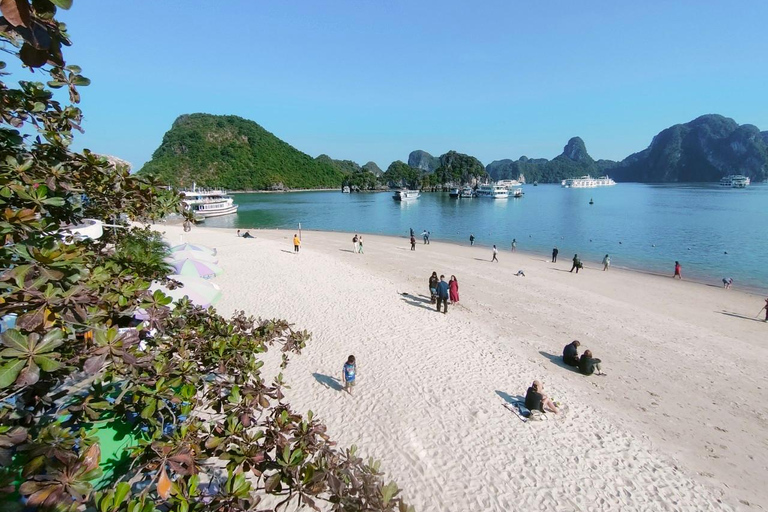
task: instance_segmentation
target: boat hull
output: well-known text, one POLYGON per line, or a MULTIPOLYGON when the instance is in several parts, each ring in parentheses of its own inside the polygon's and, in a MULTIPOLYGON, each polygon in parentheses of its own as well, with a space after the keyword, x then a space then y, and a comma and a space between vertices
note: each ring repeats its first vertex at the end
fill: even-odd
POLYGON ((226 215, 235 214, 238 209, 238 205, 232 205, 232 206, 218 210, 213 210, 203 211, 199 210, 195 211, 195 215, 205 218, 222 216, 226 215))

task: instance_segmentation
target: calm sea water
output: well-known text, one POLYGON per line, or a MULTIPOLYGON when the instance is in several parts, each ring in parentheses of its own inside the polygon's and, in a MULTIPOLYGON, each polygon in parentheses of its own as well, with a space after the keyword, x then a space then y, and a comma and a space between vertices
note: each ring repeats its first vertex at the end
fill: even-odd
POLYGON ((477 245, 509 250, 512 238, 517 239, 517 250, 547 254, 557 245, 562 259, 569 260, 576 252, 587 262, 599 262, 605 254, 610 254, 614 266, 672 274, 675 259, 681 261, 684 276, 718 284, 723 277, 733 277, 736 286, 758 290, 768 290, 768 185, 759 184, 743 189, 727 189, 714 185, 665 185, 619 184, 613 187, 593 189, 564 189, 557 185, 524 186, 525 196, 520 199, 452 199, 445 193, 425 193, 417 200, 404 203, 393 201, 391 193, 343 194, 339 192, 307 192, 276 194, 236 194, 234 199, 240 206, 238 214, 205 220, 205 226, 233 228, 278 228, 295 229, 300 222, 303 229, 369 233, 406 236, 413 227, 418 239, 423 229, 430 231, 432 239, 466 243, 471 232, 475 235, 477 245))

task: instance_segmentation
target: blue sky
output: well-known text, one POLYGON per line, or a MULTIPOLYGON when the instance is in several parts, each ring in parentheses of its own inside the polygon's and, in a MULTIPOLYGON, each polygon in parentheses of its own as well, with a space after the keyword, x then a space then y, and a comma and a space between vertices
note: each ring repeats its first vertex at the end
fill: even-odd
POLYGON ((451 149, 477 156, 485 164, 501 158, 556 157, 571 136, 582 136, 592 157, 618 159, 645 148, 660 129, 709 113, 718 113, 768 130, 768 45, 764 24, 768 17, 768 1, 648 0, 643 2, 550 0, 420 1, 415 0, 271 1, 76 0, 71 11, 61 13, 75 44, 65 54, 69 63, 79 64, 93 85, 82 89, 86 133, 77 138, 76 146, 129 159, 137 170, 150 157, 178 114, 197 112, 238 115, 255 121, 307 154, 377 163, 383 168, 417 148, 438 155, 451 149))

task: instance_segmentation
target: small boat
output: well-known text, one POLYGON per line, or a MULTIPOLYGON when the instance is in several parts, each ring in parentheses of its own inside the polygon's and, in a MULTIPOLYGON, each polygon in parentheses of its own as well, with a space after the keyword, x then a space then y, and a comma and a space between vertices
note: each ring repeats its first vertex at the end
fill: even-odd
POLYGON ((461 194, 459 188, 452 188, 449 193, 449 196, 452 198, 459 198, 461 194))
POLYGON ((509 188, 495 184, 485 184, 487 185, 482 185, 478 188, 476 193, 477 197, 483 197, 497 199, 507 199, 509 196, 509 188))
POLYGON ((538 186, 538 181, 534 181, 533 186, 538 186))
POLYGON ((393 199, 396 201, 405 201, 417 199, 420 197, 420 192, 417 190, 401 189, 394 192, 393 199))
POLYGON ((472 187, 468 185, 464 187, 463 187, 460 193, 460 197, 463 198, 470 198, 475 197, 475 193, 472 187))
POLYGON ((524 194, 522 188, 515 188, 513 192, 513 197, 516 198, 522 198, 522 197, 524 194))
POLYGON ((593 205, 594 203, 593 199, 591 198, 589 202, 590 205, 593 205))
POLYGON ((181 191, 184 197, 182 201, 185 207, 193 212, 196 218, 203 217, 203 218, 233 214, 237 212, 238 205, 234 204, 233 198, 227 195, 223 190, 217 189, 197 189, 194 183, 192 190, 186 191, 181 191))
POLYGON ((342 193, 346 193, 347 194, 351 193, 350 187, 348 186, 344 186, 342 189, 342 193))
POLYGON ((720 182, 721 186, 733 188, 745 188, 751 184, 750 178, 743 175, 730 175, 722 178, 720 182))

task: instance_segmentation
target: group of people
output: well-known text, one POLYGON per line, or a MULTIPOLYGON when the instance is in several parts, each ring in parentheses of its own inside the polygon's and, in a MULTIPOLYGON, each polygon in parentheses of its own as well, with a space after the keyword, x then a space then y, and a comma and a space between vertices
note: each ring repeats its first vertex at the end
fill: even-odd
POLYGON ((429 279, 429 286, 431 303, 437 305, 437 311, 439 312, 442 304, 444 314, 447 313, 447 307, 449 303, 454 304, 459 302, 459 288, 457 279, 453 274, 448 282, 445 281, 445 275, 440 275, 439 279, 437 273, 433 272, 429 279))
MULTIPOLYGON (((588 349, 579 357, 578 350, 580 343, 578 340, 574 340, 563 348, 563 360, 567 365, 575 367, 584 375, 590 375, 595 374, 604 376, 601 367, 601 360, 593 357, 592 352, 588 349)), ((544 385, 538 380, 534 380, 532 384, 527 390, 525 398, 525 407, 531 411, 538 411, 543 413, 548 411, 557 414, 561 412, 562 408, 550 397, 544 391, 544 385)), ((768 298, 766 302, 768 306, 768 298)))
POLYGON ((362 235, 355 234, 352 240, 354 248, 353 252, 355 253, 364 254, 363 247, 363 239, 362 235))

